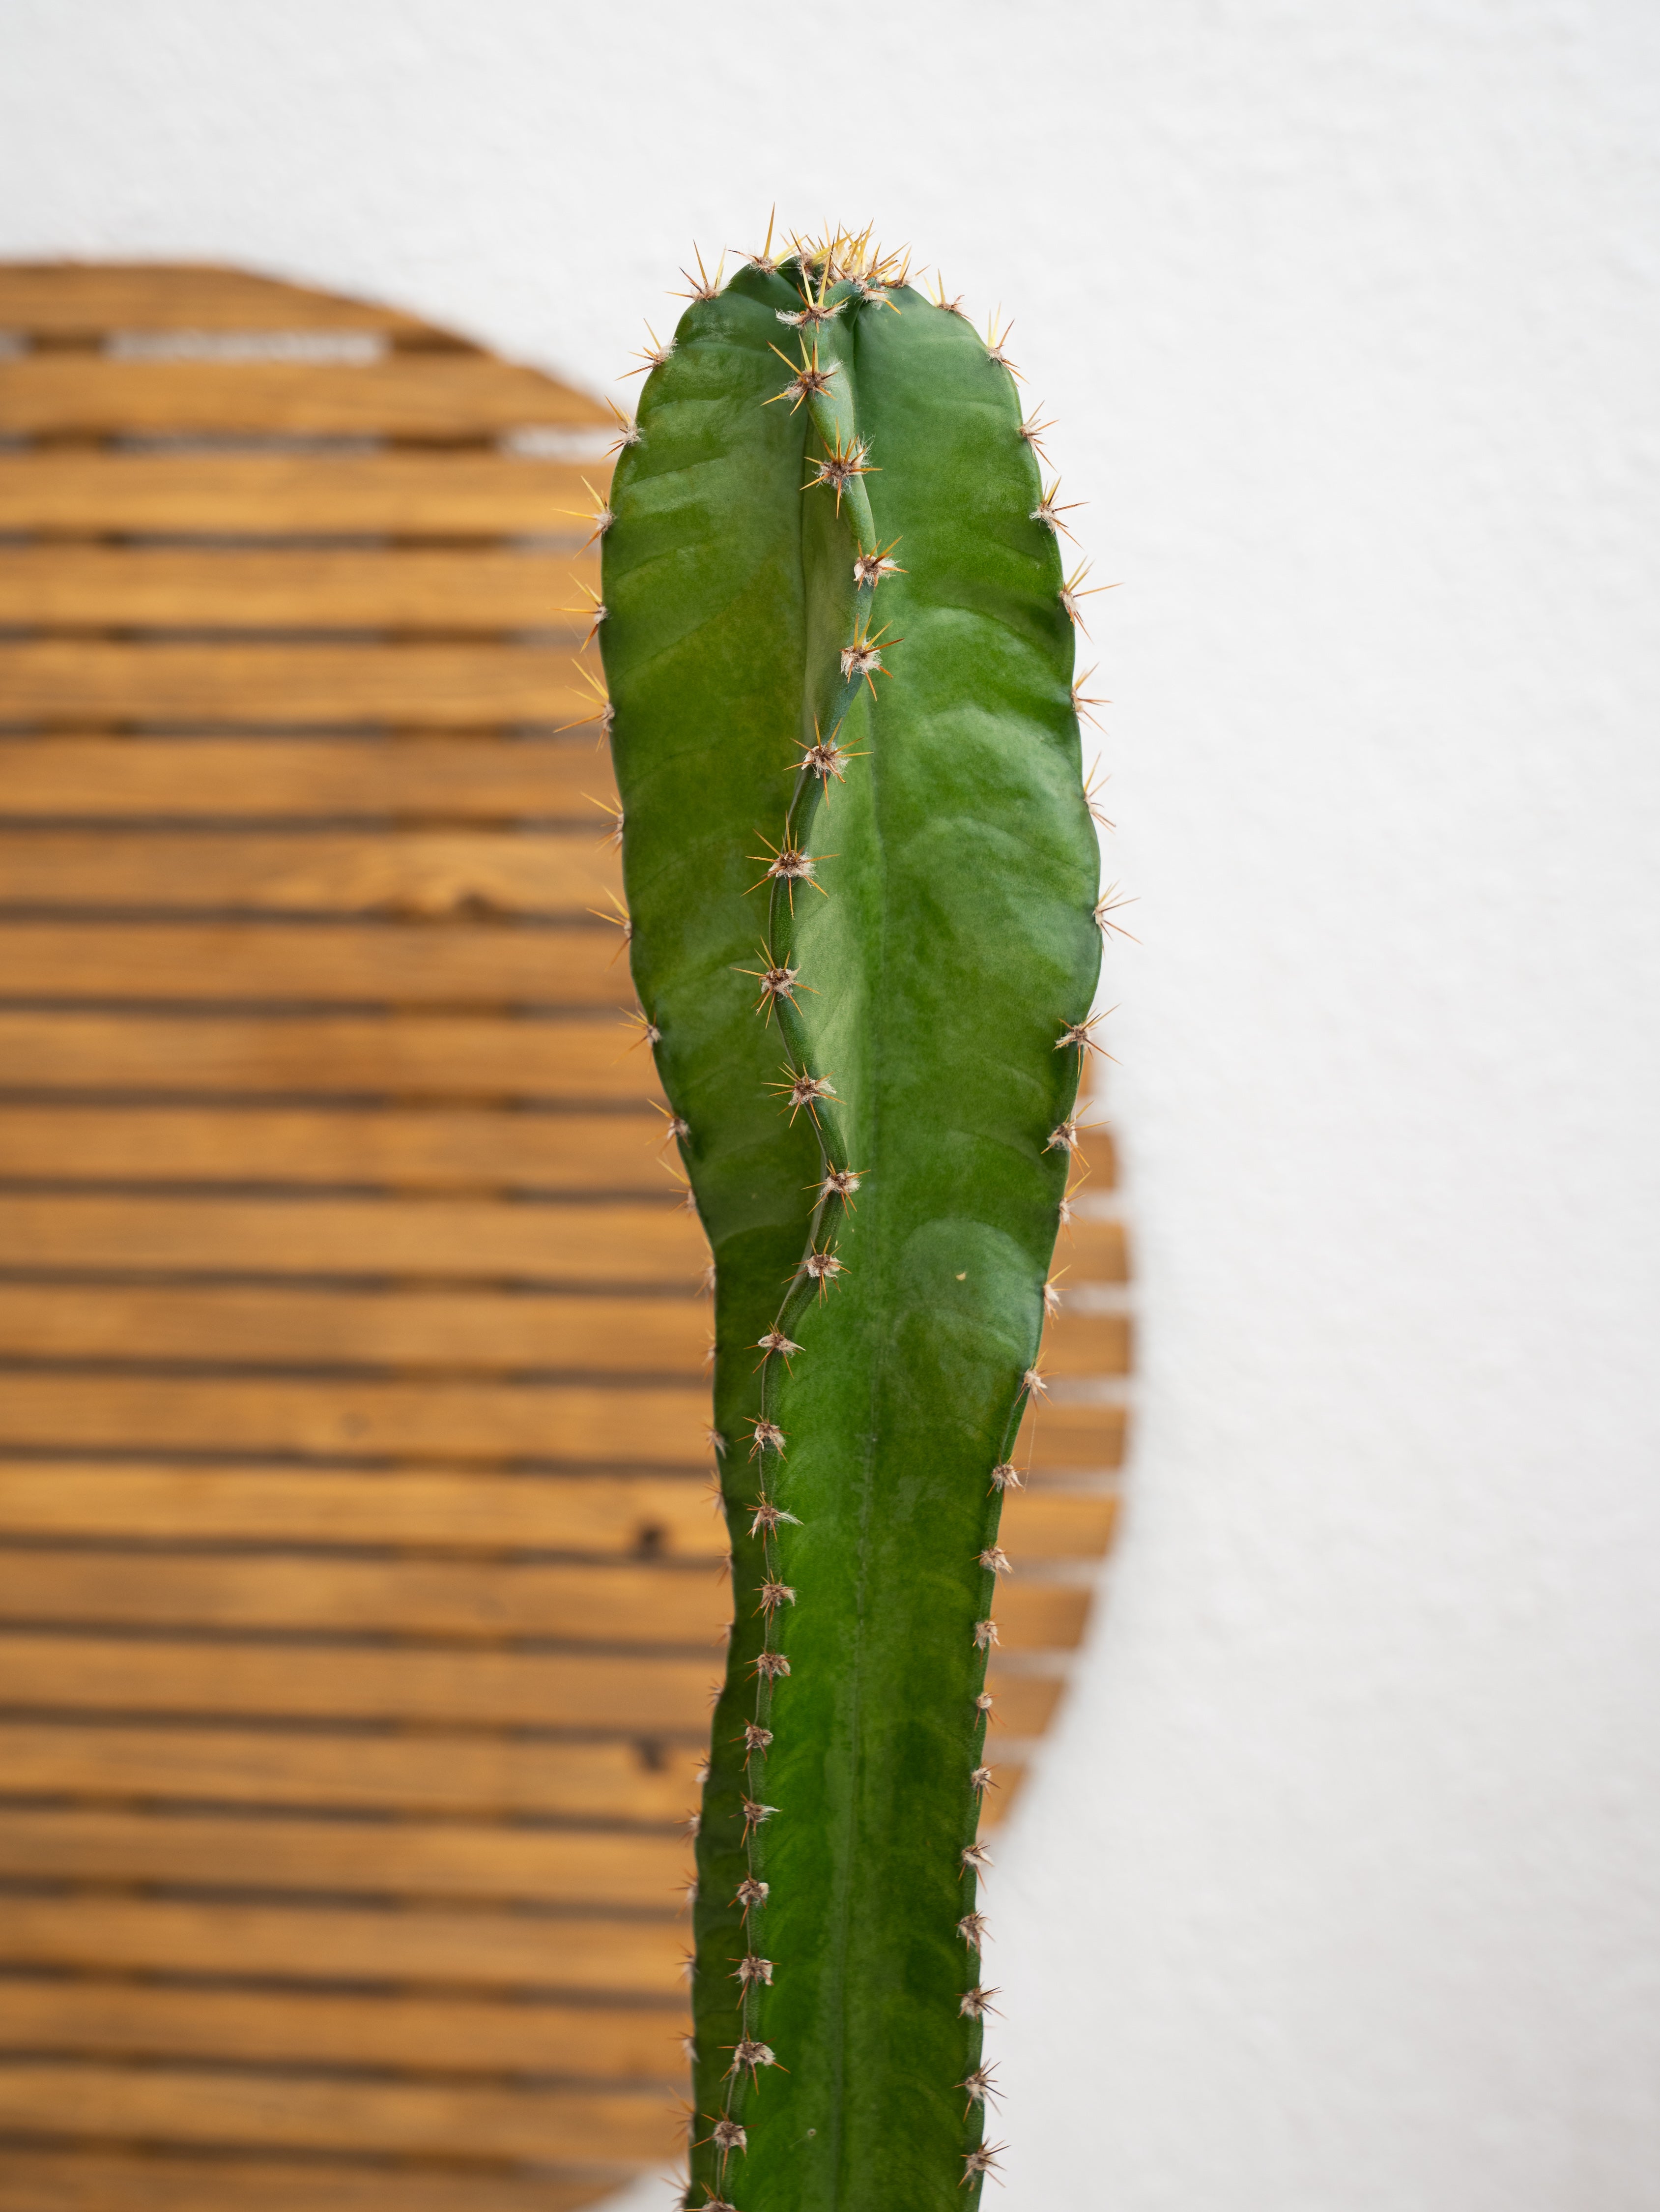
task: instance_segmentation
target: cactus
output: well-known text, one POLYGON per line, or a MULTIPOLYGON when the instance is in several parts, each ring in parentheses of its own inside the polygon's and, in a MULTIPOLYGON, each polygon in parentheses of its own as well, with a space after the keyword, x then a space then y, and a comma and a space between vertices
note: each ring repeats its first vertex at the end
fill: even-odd
POLYGON ((793 2212, 970 2206, 999 2147, 987 2143, 983 1987, 978 1808, 986 1785, 999 1512, 1027 1401, 1044 1390, 1038 1354, 1100 952, 1097 867, 1072 674, 1081 576, 1063 574, 1063 511, 1038 471, 1041 424, 1024 421, 1004 348, 945 301, 928 301, 863 236, 758 253, 725 286, 699 271, 673 340, 651 345, 637 419, 624 425, 603 532, 603 603, 595 610, 620 794, 632 970, 691 1194, 712 1247, 716 1338, 713 1443, 731 1544, 735 1620, 714 1723, 696 1857, 692 2204, 793 2212))

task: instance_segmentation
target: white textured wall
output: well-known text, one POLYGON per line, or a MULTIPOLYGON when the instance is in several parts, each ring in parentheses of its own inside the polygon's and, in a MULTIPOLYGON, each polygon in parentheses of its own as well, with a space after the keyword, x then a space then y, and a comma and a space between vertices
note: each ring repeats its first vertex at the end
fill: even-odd
POLYGON ((0 253, 220 256, 397 300, 600 386, 616 370, 691 243, 751 242, 775 195, 789 221, 874 216, 985 308, 1003 303, 1102 569, 1124 587, 1097 603, 1122 873, 1145 945, 1113 959, 1114 1109, 1127 1144, 1146 1331, 1131 1510, 1081 1680, 994 1877, 1010 2212, 1632 2212, 1660 2205, 1657 1466, 1657 630, 1660 15, 1649 0, 1099 0, 1092 6, 898 0, 859 14, 757 4, 562 6, 531 0, 3 0, 0 253))

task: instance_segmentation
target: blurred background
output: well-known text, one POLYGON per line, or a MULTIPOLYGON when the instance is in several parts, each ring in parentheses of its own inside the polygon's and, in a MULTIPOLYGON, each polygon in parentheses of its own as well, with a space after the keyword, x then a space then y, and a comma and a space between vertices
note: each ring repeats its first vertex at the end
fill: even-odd
POLYGON ((1656 1409, 1660 624, 1654 618, 1660 327, 1660 15, 1631 0, 917 5, 838 19, 746 4, 580 10, 518 0, 290 0, 278 11, 231 0, 3 0, 0 258, 219 260, 395 306, 598 395, 615 384, 693 249, 753 248, 767 224, 876 223, 983 317, 1001 308, 1100 581, 1090 623, 1110 775, 1106 872, 1137 900, 1108 959, 1109 1109, 1124 1156, 1140 1342, 1124 1519, 1079 1674, 1000 1845, 991 1896, 1009 2212, 1110 2204, 1126 2212, 1635 2212, 1660 2204, 1660 1494, 1656 1409))

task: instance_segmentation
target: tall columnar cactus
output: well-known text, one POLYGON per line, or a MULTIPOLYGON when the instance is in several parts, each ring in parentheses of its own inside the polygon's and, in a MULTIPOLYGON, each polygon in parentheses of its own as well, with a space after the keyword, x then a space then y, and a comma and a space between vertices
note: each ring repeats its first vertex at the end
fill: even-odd
POLYGON ((633 976, 692 1192, 715 1255, 714 1436, 733 1557, 734 1627, 714 1727, 698 1849, 693 2203, 778 2212, 962 2212, 995 2157, 986 2130, 978 1812, 986 1786, 1000 1503, 1038 1365, 1049 1269, 1077 1133, 1073 1115, 1099 963, 1097 864, 1072 683, 1077 580, 1063 577, 1054 490, 1045 491, 1007 360, 950 305, 929 302, 861 239, 754 256, 724 289, 700 276, 671 343, 653 346, 637 419, 623 435, 604 530, 601 638, 621 797, 633 976))

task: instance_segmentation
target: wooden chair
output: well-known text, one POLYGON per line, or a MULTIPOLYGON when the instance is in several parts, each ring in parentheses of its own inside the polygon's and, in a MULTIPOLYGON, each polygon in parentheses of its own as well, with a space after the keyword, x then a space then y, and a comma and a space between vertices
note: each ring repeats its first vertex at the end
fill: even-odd
MULTIPOLYGON (((706 1464, 702 1237, 663 1169, 650 1066, 629 1049, 608 824, 609 772, 573 657, 597 562, 573 514, 603 482, 604 412, 588 397, 395 312, 221 268, 56 265, 0 268, 0 2212, 561 2212, 674 2152, 682 2030, 683 1839, 725 1607, 706 1464)), ((1087 1601, 1081 1570, 1109 1540, 1122 1414, 1091 1389, 1042 1418, 1033 1488, 1009 1504, 1007 1540, 1022 1570, 1000 1601, 1005 1784, 1047 1717, 1087 1601)), ((1045 1364, 1077 1379, 1124 1372, 1124 1321, 1086 1291, 1054 1325, 1045 1364)), ((1069 1284, 1123 1279, 1117 1223, 1078 1224, 1069 1284)))

